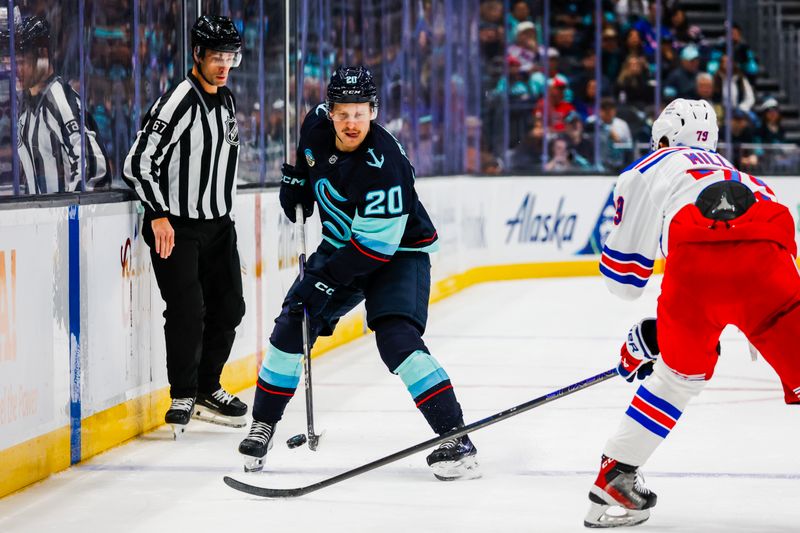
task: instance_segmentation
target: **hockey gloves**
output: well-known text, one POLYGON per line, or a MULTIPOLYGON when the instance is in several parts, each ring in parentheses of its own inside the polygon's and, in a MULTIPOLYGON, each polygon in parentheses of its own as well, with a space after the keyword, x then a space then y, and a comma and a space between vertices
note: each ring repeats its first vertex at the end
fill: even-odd
POLYGON ((620 362, 617 368, 618 373, 629 382, 633 382, 634 378, 642 380, 652 373, 654 364, 659 354, 656 331, 656 318, 645 318, 631 328, 626 342, 622 345, 620 355, 620 362))
POLYGON ((282 167, 282 180, 279 193, 280 204, 287 217, 294 223, 296 222, 296 213, 295 206, 300 203, 303 207, 304 217, 306 219, 312 215, 314 210, 314 196, 310 185, 310 181, 306 173, 299 170, 294 166, 284 163, 282 167))
POLYGON ((311 317, 316 317, 320 315, 333 294, 335 290, 332 283, 313 273, 305 272, 303 279, 298 283, 293 292, 290 305, 290 312, 295 313, 302 313, 304 306, 311 317))

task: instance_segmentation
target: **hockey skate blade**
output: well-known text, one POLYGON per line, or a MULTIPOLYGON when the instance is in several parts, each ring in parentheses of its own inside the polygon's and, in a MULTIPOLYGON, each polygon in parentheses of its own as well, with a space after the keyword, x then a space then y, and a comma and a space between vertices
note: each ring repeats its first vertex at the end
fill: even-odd
POLYGON ((256 472, 260 472, 263 470, 265 457, 255 457, 242 454, 244 461, 244 472, 249 473, 256 472))
POLYGON ((246 416, 232 417, 219 414, 197 404, 191 418, 201 421, 227 427, 238 428, 247 427, 247 421, 246 416))
POLYGON ((173 432, 173 440, 177 441, 182 439, 186 431, 187 424, 178 424, 172 423, 174 424, 170 424, 173 432))
POLYGON ((633 510, 611 505, 591 502, 590 507, 584 520, 584 526, 588 528, 600 528, 631 527, 642 523, 649 519, 650 513, 649 509, 639 510, 633 510))
POLYGON ((469 456, 457 461, 441 461, 431 465, 434 475, 439 481, 451 481, 476 479, 481 477, 478 463, 475 456, 469 456))

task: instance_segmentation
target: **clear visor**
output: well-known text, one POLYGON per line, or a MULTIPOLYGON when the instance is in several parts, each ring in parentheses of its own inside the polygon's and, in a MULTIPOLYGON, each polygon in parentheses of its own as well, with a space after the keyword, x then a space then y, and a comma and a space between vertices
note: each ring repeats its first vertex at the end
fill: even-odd
MULTIPOLYGON (((211 50, 207 49, 203 58, 204 60, 210 67, 215 68, 222 67, 235 68, 240 66, 242 56, 240 52, 227 52, 211 50)), ((200 47, 196 47, 195 50, 199 57, 200 53, 200 47)))
POLYGON ((336 110, 329 114, 331 120, 338 123, 347 122, 360 122, 374 120, 377 116, 377 108, 372 108, 365 111, 360 110, 353 113, 346 111, 336 110))

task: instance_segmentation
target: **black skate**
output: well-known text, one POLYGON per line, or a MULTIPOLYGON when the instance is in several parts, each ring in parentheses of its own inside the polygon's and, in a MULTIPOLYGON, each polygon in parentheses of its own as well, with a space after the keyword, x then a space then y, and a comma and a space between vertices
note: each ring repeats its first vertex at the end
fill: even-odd
POLYGON ((173 439, 178 440, 184 434, 186 426, 190 422, 195 405, 195 399, 191 397, 186 398, 173 398, 170 407, 166 413, 165 418, 165 422, 171 425, 173 430, 173 439))
POLYGON ((274 434, 275 424, 270 424, 253 420, 248 436, 239 444, 239 451, 245 458, 244 472, 257 472, 262 470, 264 465, 264 459, 267 453, 273 446, 272 438, 274 434))
POLYGON ((584 526, 591 528, 604 528, 630 526, 642 523, 648 519, 650 513, 649 509, 656 505, 657 496, 644 486, 644 480, 637 467, 621 463, 604 455, 602 459, 600 472, 594 484, 589 491, 590 508, 584 520, 584 526), (608 512, 613 507, 622 509, 614 514, 608 512))
POLYGON ((481 477, 476 458, 477 450, 467 435, 465 435, 444 442, 426 457, 427 463, 433 470, 434 475, 438 480, 447 481, 462 479, 473 479, 481 477))
POLYGON ((240 401, 237 397, 230 394, 222 388, 210 394, 206 393, 198 393, 195 410, 192 417, 202 421, 235 428, 245 427, 247 423, 245 417, 247 410, 247 405, 240 401))

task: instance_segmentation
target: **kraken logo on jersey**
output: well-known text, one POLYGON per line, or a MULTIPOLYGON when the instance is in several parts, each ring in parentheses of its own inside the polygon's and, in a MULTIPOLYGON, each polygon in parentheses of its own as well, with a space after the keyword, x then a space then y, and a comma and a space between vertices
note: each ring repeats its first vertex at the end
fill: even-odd
POLYGON ((332 237, 343 243, 349 241, 352 236, 351 226, 353 221, 348 215, 335 206, 334 201, 346 202, 347 198, 338 193, 327 179, 323 178, 316 182, 315 186, 315 194, 317 201, 321 208, 331 220, 325 220, 324 215, 322 225, 331 233, 332 237))
POLYGON ((225 120, 226 126, 226 140, 230 145, 235 146, 239 146, 239 138, 238 127, 236 119, 233 115, 225 120))
POLYGON ((309 167, 313 167, 315 164, 315 159, 312 152, 309 148, 306 148, 304 152, 307 163, 309 167))

